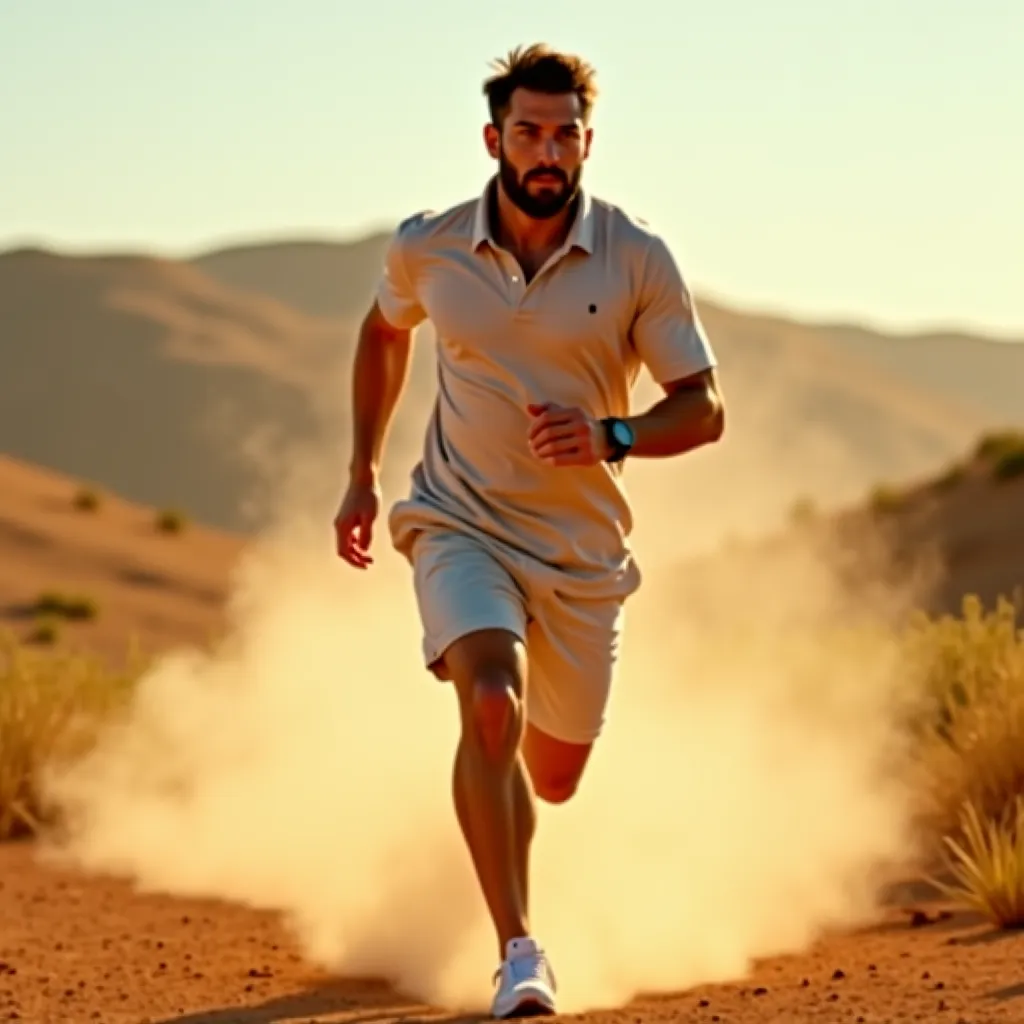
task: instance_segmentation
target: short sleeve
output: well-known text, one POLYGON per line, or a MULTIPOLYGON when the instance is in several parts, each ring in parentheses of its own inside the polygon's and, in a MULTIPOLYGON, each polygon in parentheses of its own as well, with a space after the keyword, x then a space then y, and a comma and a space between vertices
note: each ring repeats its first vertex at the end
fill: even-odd
POLYGON ((419 302, 415 284, 415 251, 413 247, 412 231, 419 220, 419 216, 405 219, 397 228, 388 244, 385 254, 383 271, 377 286, 376 300, 385 319, 397 329, 412 329, 426 318, 426 314, 419 302))
POLYGON ((637 310, 631 329, 631 338, 638 355, 653 377, 660 384, 692 375, 716 366, 717 360, 696 310, 692 296, 675 259, 665 242, 659 237, 653 237, 646 252, 640 280, 637 310))

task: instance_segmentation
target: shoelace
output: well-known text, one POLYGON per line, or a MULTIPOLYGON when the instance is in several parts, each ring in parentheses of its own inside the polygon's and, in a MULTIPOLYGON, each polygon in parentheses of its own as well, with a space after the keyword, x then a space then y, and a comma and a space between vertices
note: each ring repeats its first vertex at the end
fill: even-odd
MULTIPOLYGON (((541 953, 519 957, 507 962, 507 966, 510 972, 517 981, 535 979, 549 982, 553 988, 557 985, 554 973, 541 953)), ((501 975, 504 965, 498 967, 494 973, 492 981, 497 981, 501 975)))

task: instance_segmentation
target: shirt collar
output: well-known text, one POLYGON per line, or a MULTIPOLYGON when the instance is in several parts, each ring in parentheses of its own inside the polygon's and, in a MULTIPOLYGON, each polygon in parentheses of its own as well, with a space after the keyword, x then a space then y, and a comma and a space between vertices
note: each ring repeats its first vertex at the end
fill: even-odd
MULTIPOLYGON (((579 202, 575 218, 562 250, 567 251, 574 246, 580 248, 590 256, 594 251, 595 231, 593 203, 588 192, 581 188, 579 192, 579 202)), ((486 242, 496 249, 498 246, 491 233, 489 219, 489 207, 493 191, 497 186, 497 176, 490 179, 476 203, 474 214, 472 241, 472 247, 475 252, 482 243, 486 242)))

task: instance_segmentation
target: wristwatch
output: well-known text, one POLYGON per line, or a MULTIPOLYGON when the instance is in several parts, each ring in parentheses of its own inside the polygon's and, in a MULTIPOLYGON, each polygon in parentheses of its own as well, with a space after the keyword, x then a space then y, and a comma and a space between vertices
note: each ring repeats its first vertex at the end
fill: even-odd
POLYGON ((630 425, 623 419, 616 417, 607 417, 601 420, 611 452, 606 461, 610 463, 618 462, 624 459, 631 449, 635 441, 635 435, 630 425))

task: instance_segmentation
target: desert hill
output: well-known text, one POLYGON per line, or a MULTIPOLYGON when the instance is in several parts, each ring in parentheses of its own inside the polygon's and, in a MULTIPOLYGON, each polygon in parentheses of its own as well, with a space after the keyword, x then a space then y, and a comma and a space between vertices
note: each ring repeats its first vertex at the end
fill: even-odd
POLYGON ((76 506, 77 497, 90 494, 73 479, 0 455, 0 566, 0 629, 12 630, 19 639, 30 639, 42 620, 52 619, 59 633, 54 639, 63 646, 94 651, 116 662, 124 657, 132 636, 152 651, 184 643, 202 643, 220 626, 232 570, 243 547, 240 538, 188 523, 179 533, 158 529, 156 510, 133 504, 111 493, 97 494, 99 505, 93 510, 76 506), (63 611, 50 600, 40 616, 33 607, 47 594, 63 598, 63 611))
MULTIPOLYGON (((315 452, 322 477, 342 473, 348 445, 349 370, 357 320, 372 292, 387 236, 378 234, 351 244, 293 242, 234 247, 180 262, 137 254, 72 257, 34 249, 0 254, 0 452, 99 483, 143 504, 180 506, 200 520, 231 531, 257 525, 283 472, 304 453, 315 452)), ((711 457, 700 455, 681 464, 632 466, 633 489, 642 505, 647 495, 688 521, 687 542, 699 544, 730 530, 760 530, 802 493, 821 499, 852 498, 881 478, 897 480, 932 471, 993 425, 1024 417, 1024 406, 1014 405, 1008 381, 1024 379, 1024 347, 965 337, 940 346, 957 364, 939 388, 871 353, 918 342, 890 338, 854 344, 847 330, 737 312, 707 301, 700 308, 719 352, 731 416, 727 438, 711 457)), ((394 498, 414 460, 434 393, 430 326, 420 332, 413 371, 390 442, 386 497, 394 498)), ((637 394, 638 407, 658 396, 647 379, 637 394)))
POLYGON ((31 249, 0 255, 0 451, 99 483, 147 504, 183 506, 199 520, 234 528, 246 523, 245 501, 258 497, 258 484, 268 471, 260 460, 276 440, 307 436, 315 431, 318 413, 311 399, 317 381, 330 373, 341 345, 341 326, 313 318, 268 298, 233 291, 186 264, 131 255, 75 259, 31 249))
POLYGON ((309 314, 352 321, 360 319, 373 294, 390 235, 385 231, 348 243, 297 240, 266 244, 236 245, 201 254, 190 260, 193 266, 230 287, 264 295, 309 314))
MULTIPOLYGON (((771 590, 794 580, 793 569, 804 556, 817 560, 849 583, 849 595, 863 595, 862 608, 880 610, 881 601, 898 594, 893 610, 900 616, 911 606, 935 614, 961 614, 964 596, 975 595, 989 609, 1001 598, 1024 602, 1024 431, 1006 431, 987 434, 940 472, 896 486, 881 483, 858 501, 830 508, 803 501, 794 504, 788 524, 766 535, 726 546, 689 562, 680 576, 689 594, 713 606, 715 589, 741 578, 749 583, 748 595, 752 605, 771 601, 771 590)), ((821 599, 810 589, 811 602, 821 599)))

